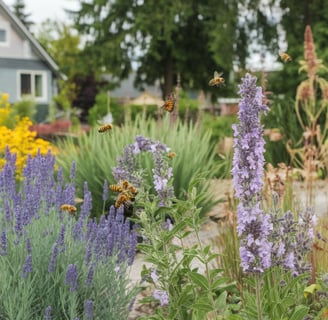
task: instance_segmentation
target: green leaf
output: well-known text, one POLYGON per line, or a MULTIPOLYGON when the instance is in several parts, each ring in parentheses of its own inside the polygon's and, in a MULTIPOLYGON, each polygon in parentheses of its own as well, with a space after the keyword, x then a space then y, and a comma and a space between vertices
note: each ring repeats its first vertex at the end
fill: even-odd
POLYGON ((192 272, 188 274, 188 275, 192 281, 200 287, 206 290, 210 289, 209 288, 209 284, 208 281, 205 276, 204 276, 200 274, 195 272, 192 272))
POLYGON ((216 309, 224 309, 226 306, 227 292, 225 291, 223 291, 217 299, 216 298, 215 305, 216 309))
POLYGON ((290 320, 303 320, 304 317, 308 314, 309 308, 305 306, 301 305, 296 307, 295 310, 289 319, 290 320))

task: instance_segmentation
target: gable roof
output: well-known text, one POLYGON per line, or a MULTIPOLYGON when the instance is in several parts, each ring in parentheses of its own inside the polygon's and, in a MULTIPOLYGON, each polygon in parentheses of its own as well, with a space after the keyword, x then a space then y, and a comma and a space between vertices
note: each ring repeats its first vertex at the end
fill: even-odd
POLYGON ((48 66, 56 75, 60 76, 59 69, 58 65, 56 63, 53 59, 46 51, 41 45, 34 37, 20 20, 9 8, 2 0, 0 0, 0 11, 7 17, 15 31, 29 41, 35 53, 41 60, 45 62, 48 66))

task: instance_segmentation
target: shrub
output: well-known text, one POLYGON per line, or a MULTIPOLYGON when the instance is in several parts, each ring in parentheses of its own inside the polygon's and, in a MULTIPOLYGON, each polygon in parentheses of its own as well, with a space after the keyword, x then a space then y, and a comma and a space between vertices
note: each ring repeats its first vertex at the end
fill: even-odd
POLYGON ((48 150, 51 149, 53 153, 55 151, 49 142, 39 138, 36 138, 36 132, 30 131, 29 129, 32 123, 28 118, 19 119, 15 128, 11 129, 5 126, 0 126, 0 134, 1 138, 0 143, 0 168, 4 166, 5 161, 5 157, 6 147, 10 148, 11 152, 16 153, 17 161, 16 159, 17 174, 21 174, 24 167, 29 154, 35 156, 39 152, 44 155, 47 154, 48 150))
POLYGON ((50 153, 43 157, 40 153, 34 158, 29 157, 24 172, 24 177, 19 186, 15 183, 15 156, 6 151, 6 165, 0 173, 0 235, 0 266, 1 270, 0 285, 0 318, 9 320, 20 319, 32 320, 37 319, 104 319, 127 319, 130 304, 136 293, 136 289, 129 285, 127 278, 127 267, 133 263, 136 243, 136 232, 130 230, 130 224, 124 221, 122 211, 111 208, 108 217, 101 216, 99 223, 89 219, 92 200, 86 184, 84 188, 84 201, 80 208, 74 208, 75 189, 74 178, 75 166, 71 168, 70 181, 64 183, 61 169, 56 176, 54 169, 55 159, 50 153), (75 209, 67 212, 68 208, 75 209))

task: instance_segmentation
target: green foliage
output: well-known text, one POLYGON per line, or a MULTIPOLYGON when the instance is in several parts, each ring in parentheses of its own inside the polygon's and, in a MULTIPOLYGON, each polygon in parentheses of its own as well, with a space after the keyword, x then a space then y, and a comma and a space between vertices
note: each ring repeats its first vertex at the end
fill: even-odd
POLYGON ((19 118, 28 117, 29 119, 33 119, 35 114, 36 114, 36 105, 35 100, 29 97, 23 97, 23 98, 15 103, 12 108, 13 108, 13 112, 15 116, 16 114, 19 118))
MULTIPOLYGON (((148 242, 139 244, 139 248, 145 255, 145 260, 152 263, 152 268, 143 268, 142 277, 148 281, 153 289, 168 293, 169 299, 167 306, 163 304, 156 308, 155 314, 140 319, 169 319, 190 320, 206 319, 211 316, 215 319, 222 315, 227 319, 232 313, 228 306, 230 298, 226 292, 234 287, 234 283, 229 283, 228 279, 222 276, 222 270, 211 267, 218 254, 213 253, 210 245, 204 246, 199 235, 200 230, 203 220, 200 215, 200 209, 196 209, 197 199, 199 193, 194 186, 196 181, 192 181, 188 190, 188 196, 186 201, 178 201, 169 208, 159 211, 155 201, 144 201, 143 211, 135 220, 141 227, 141 233, 148 242), (165 220, 166 214, 174 221, 174 225, 163 227, 165 220), (192 234, 194 241, 190 246, 185 245, 187 237, 192 234), (179 240, 172 245, 174 238, 179 240)), ((155 296, 143 299, 143 303, 156 302, 155 296)))
MULTIPOLYGON (((71 137, 57 143, 61 151, 56 158, 58 162, 69 175, 70 165, 73 161, 77 164, 77 184, 79 188, 79 196, 81 196, 84 181, 87 181, 90 189, 93 195, 94 214, 99 215, 102 209, 102 196, 104 179, 107 179, 109 185, 115 183, 112 174, 112 168, 116 166, 116 159, 120 156, 125 145, 133 143, 136 135, 141 135, 164 143, 174 151, 177 155, 172 161, 175 194, 179 198, 184 198, 189 184, 192 178, 199 174, 204 179, 209 179, 216 174, 215 151, 210 141, 211 134, 207 131, 202 133, 197 126, 184 124, 180 122, 171 126, 169 116, 165 116, 161 125, 153 120, 147 120, 139 117, 130 125, 126 125, 120 128, 115 126, 111 133, 98 134, 97 130, 92 130, 89 134, 85 134, 75 138, 71 137)), ((214 204, 208 192, 209 188, 208 184, 204 180, 197 185, 202 201, 198 204, 203 207, 203 213, 207 212, 214 204)), ((148 180, 152 177, 152 167, 148 159, 143 157, 141 161, 145 161, 144 167, 148 174, 148 180)), ((108 202, 113 203, 113 194, 108 202)))
POLYGON ((267 138, 265 147, 266 149, 265 157, 266 161, 270 163, 275 166, 279 163, 283 163, 290 164, 290 156, 287 150, 286 145, 289 140, 293 145, 297 143, 301 138, 303 133, 302 129, 298 124, 297 118, 295 112, 294 105, 294 101, 291 99, 282 99, 276 98, 270 106, 270 110, 268 114, 263 118, 263 122, 265 129, 271 129, 278 128, 282 136, 282 140, 276 141, 271 141, 267 138))
MULTIPOLYGON (((86 36, 89 40, 84 50, 84 57, 85 65, 89 65, 90 70, 100 70, 104 68, 120 79, 126 78, 132 69, 131 56, 137 64, 137 85, 152 84, 158 79, 164 96, 172 91, 175 84, 175 79, 179 76, 184 88, 202 89, 216 96, 218 94, 207 85, 215 69, 222 70, 227 76, 236 62, 243 69, 248 53, 247 49, 253 34, 252 30, 257 29, 256 38, 263 46, 271 42, 276 48, 278 32, 274 32, 275 26, 268 15, 268 5, 259 6, 257 0, 244 2, 242 7, 240 1, 232 0, 228 2, 211 0, 190 2, 164 1, 148 2, 141 5, 129 1, 115 0, 111 2, 111 10, 106 9, 107 3, 98 1, 84 2, 74 17, 75 23, 82 36, 86 36), (248 19, 239 19, 241 14, 240 9, 244 12, 249 10, 248 19)), ((224 94, 231 93, 233 87, 227 80, 227 86, 222 88, 224 94)))
MULTIPOLYGON (((308 314, 310 309, 306 304, 306 302, 303 296, 303 291, 306 286, 306 279, 307 275, 293 276, 291 274, 280 269, 271 268, 266 270, 262 279, 261 293, 262 315, 262 319, 268 319, 287 320, 285 319, 303 320, 308 314)), ((257 307, 257 303, 254 292, 251 289, 243 292, 244 300, 244 307, 241 312, 243 319, 258 319, 257 307)), ((255 287, 252 277, 244 280, 250 289, 255 287)))
POLYGON ((236 115, 216 116, 215 116, 208 114, 204 114, 203 119, 203 123, 204 127, 211 129, 212 133, 211 140, 213 143, 217 143, 225 137, 233 137, 232 123, 233 124, 238 123, 238 119, 236 115))

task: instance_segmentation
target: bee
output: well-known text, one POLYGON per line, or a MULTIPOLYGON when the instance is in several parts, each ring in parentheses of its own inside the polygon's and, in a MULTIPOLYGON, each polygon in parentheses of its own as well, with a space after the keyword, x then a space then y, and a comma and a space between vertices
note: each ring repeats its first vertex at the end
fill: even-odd
POLYGON ((169 152, 168 155, 168 157, 172 159, 173 158, 177 155, 176 154, 175 152, 169 152))
POLYGON ((176 98, 174 94, 175 93, 172 93, 167 96, 165 101, 162 107, 165 110, 171 113, 172 112, 174 111, 176 104, 176 98))
POLYGON ((61 210, 66 211, 71 215, 75 215, 75 214, 77 210, 77 208, 75 206, 67 204, 64 204, 60 206, 61 210))
POLYGON ((214 75, 213 80, 212 78, 209 82, 209 86, 218 86, 223 85, 225 80, 223 79, 225 78, 221 77, 223 73, 224 72, 219 73, 216 71, 214 71, 214 75))
POLYGON ((130 198, 126 193, 122 192, 124 193, 120 193, 117 198, 114 205, 116 209, 117 208, 118 208, 122 205, 126 206, 126 204, 127 206, 130 200, 130 198))
POLYGON ((98 128, 98 132, 101 133, 107 132, 111 130, 112 130, 112 125, 110 124, 106 124, 98 128))
POLYGON ((138 194, 138 189, 131 184, 130 184, 127 189, 127 191, 133 195, 134 196, 138 194))
POLYGON ((279 55, 282 61, 286 63, 287 62, 293 61, 292 60, 292 58, 286 53, 284 52, 280 54, 279 55))
POLYGON ((109 185, 109 188, 111 191, 119 193, 123 191, 123 188, 121 186, 114 184, 113 185, 109 185))

